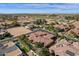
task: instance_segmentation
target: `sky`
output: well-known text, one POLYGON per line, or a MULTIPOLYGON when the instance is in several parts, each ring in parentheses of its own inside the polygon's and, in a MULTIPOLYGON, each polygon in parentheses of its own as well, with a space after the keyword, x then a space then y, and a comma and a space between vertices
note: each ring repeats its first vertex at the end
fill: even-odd
POLYGON ((78 15, 79 11, 79 3, 0 3, 0 13, 5 14, 15 13, 13 14, 18 13, 35 13, 39 14, 39 13, 41 14, 48 13, 46 14, 50 13, 48 14, 57 13, 66 13, 71 14, 75 13, 76 14, 77 13, 78 15))

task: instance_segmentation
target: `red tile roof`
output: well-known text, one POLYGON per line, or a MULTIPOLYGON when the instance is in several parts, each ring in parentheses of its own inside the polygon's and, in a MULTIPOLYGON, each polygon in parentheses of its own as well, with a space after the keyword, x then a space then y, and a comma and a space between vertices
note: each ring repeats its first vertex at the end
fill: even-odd
POLYGON ((54 35, 47 32, 41 31, 37 31, 32 33, 29 35, 29 40, 33 40, 33 43, 38 42, 44 43, 44 46, 46 46, 53 42, 54 41, 50 38, 54 37, 54 35))

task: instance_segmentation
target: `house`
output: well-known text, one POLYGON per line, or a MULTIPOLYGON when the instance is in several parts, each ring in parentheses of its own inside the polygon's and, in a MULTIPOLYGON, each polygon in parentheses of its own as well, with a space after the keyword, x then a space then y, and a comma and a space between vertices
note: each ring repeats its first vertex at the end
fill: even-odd
POLYGON ((68 41, 64 39, 62 40, 61 40, 54 45, 49 48, 49 51, 52 53, 53 50, 55 53, 55 55, 60 56, 74 56, 79 55, 79 43, 77 42, 71 42, 73 41, 68 42, 68 41))
POLYGON ((55 19, 46 19, 47 23, 48 24, 55 24, 57 23, 53 20, 55 19))
POLYGON ((8 25, 12 24, 12 21, 5 19, 7 20, 0 19, 0 25, 3 24, 3 25, 8 24, 8 25))
POLYGON ((29 29, 24 28, 26 27, 12 27, 14 28, 10 28, 6 30, 14 36, 14 37, 18 36, 29 33, 30 32, 32 31, 29 29))
POLYGON ((5 23, 8 25, 12 25, 13 21, 7 20, 5 20, 5 23))
POLYGON ((57 24, 53 26, 60 31, 66 31, 70 28, 66 25, 62 24, 57 24))
POLYGON ((34 20, 29 17, 31 16, 25 16, 27 15, 23 16, 19 16, 17 22, 22 23, 27 23, 27 24, 33 21, 34 20))
POLYGON ((79 28, 79 21, 76 21, 72 23, 75 27, 75 28, 79 28))
POLYGON ((74 28, 76 29, 71 29, 72 34, 73 33, 77 36, 79 36, 79 28, 74 28))
POLYGON ((2 23, 0 20, 0 25, 4 25, 5 24, 4 20, 2 23))
POLYGON ((32 32, 28 35, 29 40, 31 40, 33 44, 34 43, 39 42, 44 44, 45 47, 47 47, 54 43, 55 43, 56 39, 55 35, 53 35, 53 34, 43 30, 36 30, 32 32))
POLYGON ((7 41, 5 42, 1 42, 0 45, 0 55, 5 56, 18 56, 22 55, 22 53, 20 49, 12 42, 11 41, 7 41))
POLYGON ((72 30, 70 31, 78 36, 79 36, 79 21, 75 22, 72 24, 76 27, 74 29, 70 29, 72 30))
POLYGON ((4 21, 1 17, 0 20, 0 22, 3 22, 4 21))

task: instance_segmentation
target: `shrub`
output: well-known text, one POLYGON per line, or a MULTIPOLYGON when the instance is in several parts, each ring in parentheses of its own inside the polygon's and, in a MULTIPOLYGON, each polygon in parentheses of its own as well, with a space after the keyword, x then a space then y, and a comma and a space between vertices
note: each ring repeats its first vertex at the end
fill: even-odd
POLYGON ((38 48, 40 48, 44 47, 44 44, 43 43, 38 42, 34 44, 36 45, 35 46, 38 48))
POLYGON ((39 55, 44 56, 50 56, 51 55, 48 49, 46 48, 42 48, 42 49, 39 53, 39 55))

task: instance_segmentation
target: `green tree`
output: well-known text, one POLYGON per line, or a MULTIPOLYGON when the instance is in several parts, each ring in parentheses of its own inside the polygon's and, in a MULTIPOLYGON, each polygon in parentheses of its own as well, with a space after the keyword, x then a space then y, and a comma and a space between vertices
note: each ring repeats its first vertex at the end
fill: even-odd
POLYGON ((38 25, 42 25, 47 23, 48 22, 44 19, 37 19, 34 23, 38 25))
POLYGON ((22 40, 26 40, 24 41, 28 40, 28 37, 26 35, 24 35, 20 36, 21 41, 22 40))
POLYGON ((76 18, 73 16, 65 16, 65 19, 70 20, 72 20, 76 18))
POLYGON ((44 47, 44 44, 39 42, 36 42, 35 45, 37 48, 41 48, 44 47))
POLYGON ((8 32, 6 32, 2 35, 5 37, 12 37, 12 35, 8 32))
POLYGON ((39 53, 39 55, 44 56, 50 56, 51 55, 48 49, 46 48, 42 48, 42 49, 39 53))
POLYGON ((15 26, 19 26, 20 24, 16 21, 18 20, 13 20, 12 25, 15 26))

